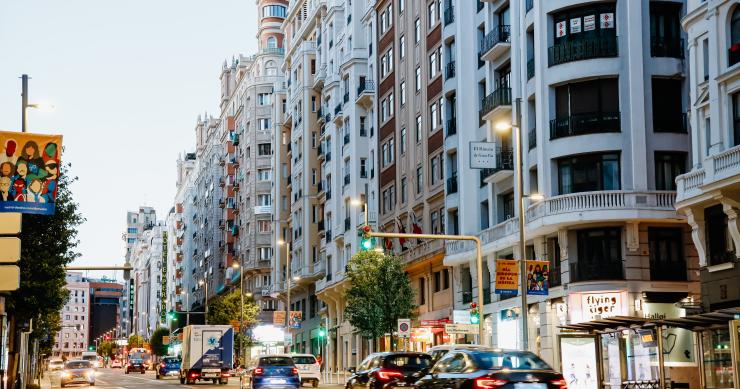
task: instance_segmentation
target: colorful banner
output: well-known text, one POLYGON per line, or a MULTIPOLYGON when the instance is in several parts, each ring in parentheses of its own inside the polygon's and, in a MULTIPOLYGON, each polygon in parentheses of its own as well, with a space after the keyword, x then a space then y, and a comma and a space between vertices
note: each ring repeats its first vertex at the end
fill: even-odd
POLYGON ((290 328, 296 329, 300 329, 301 328, 302 318, 302 311, 291 311, 290 314, 290 320, 289 322, 290 328))
POLYGON ((14 212, 31 214, 54 215, 60 171, 62 140, 62 135, 47 135, 0 131, 0 212, 14 212))
POLYGON ((498 259, 496 262, 496 271, 495 294, 512 294, 516 295, 518 292, 518 260, 510 260, 498 259))
POLYGON ((539 261, 529 260, 526 267, 527 272, 526 276, 527 284, 527 295, 548 295, 549 285, 549 261, 539 261))

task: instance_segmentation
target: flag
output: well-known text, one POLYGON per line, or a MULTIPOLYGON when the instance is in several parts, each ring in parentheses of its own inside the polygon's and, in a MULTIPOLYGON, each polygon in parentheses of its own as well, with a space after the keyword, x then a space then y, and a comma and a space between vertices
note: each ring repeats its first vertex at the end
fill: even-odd
MULTIPOLYGON (((414 211, 409 211, 410 217, 412 224, 412 233, 417 234, 422 234, 423 232, 421 225, 421 221, 418 220, 416 216, 414 211)), ((421 244, 421 239, 417 239, 417 244, 421 244)))
MULTIPOLYGON (((400 233, 406 233, 405 227, 404 227, 403 223, 401 223, 400 219, 396 218, 397 227, 399 232, 400 233)), ((402 250, 406 250, 406 238, 399 238, 399 246, 400 244, 402 250)))

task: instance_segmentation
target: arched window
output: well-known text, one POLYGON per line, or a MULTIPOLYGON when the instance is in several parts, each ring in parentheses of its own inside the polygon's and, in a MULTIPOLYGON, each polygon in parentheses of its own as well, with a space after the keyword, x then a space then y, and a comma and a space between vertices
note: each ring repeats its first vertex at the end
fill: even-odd
POLYGON ((277 48, 277 39, 274 37, 269 37, 267 40, 267 47, 270 48, 277 48))
POLYGON ((740 5, 734 9, 731 19, 730 24, 730 37, 729 60, 729 66, 732 66, 740 61, 740 5))

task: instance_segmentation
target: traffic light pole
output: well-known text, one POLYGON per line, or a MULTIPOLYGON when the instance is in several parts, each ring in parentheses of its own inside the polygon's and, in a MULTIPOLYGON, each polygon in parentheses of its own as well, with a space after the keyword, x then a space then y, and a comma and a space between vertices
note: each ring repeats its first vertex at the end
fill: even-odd
MULTIPOLYGON (((364 233, 367 237, 388 238, 418 239, 443 240, 471 241, 475 243, 476 249, 476 270, 478 275, 477 279, 478 297, 478 308, 482 311, 484 306, 483 283, 483 266, 481 245, 481 241, 477 236, 461 235, 447 235, 425 234, 401 233, 393 233, 369 231, 364 233)), ((484 318, 482 314, 478 324, 479 328, 479 344, 484 345, 488 345, 488 340, 485 336, 484 318)))

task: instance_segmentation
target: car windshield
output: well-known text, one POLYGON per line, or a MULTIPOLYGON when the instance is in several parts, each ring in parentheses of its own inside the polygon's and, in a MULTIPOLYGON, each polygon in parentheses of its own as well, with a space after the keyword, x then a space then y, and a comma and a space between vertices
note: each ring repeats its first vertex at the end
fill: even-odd
POLYGON ((83 356, 82 358, 83 360, 92 361, 97 360, 97 356, 87 355, 89 356, 83 356))
POLYGON ((164 358, 164 363, 180 363, 180 359, 178 358, 164 358))
POLYGON ((313 364, 317 361, 316 360, 313 356, 293 356, 292 358, 296 364, 313 364))
POLYGON ((448 353, 448 350, 437 350, 432 352, 432 361, 435 362, 442 358, 442 357, 448 353))
POLYGON ((260 365, 265 366, 293 366, 294 362, 292 358, 288 357, 261 357, 259 363, 260 365))
POLYGON ((71 361, 66 364, 65 368, 68 369, 86 369, 91 367, 90 363, 86 361, 71 361))
POLYGON ((477 352, 473 354, 476 364, 482 369, 498 370, 501 369, 524 370, 551 370, 550 366, 533 354, 528 352, 508 352, 504 351, 498 352, 477 352))
POLYGON ((428 355, 392 355, 387 357, 384 364, 386 367, 406 369, 420 370, 432 366, 432 357, 428 355))

